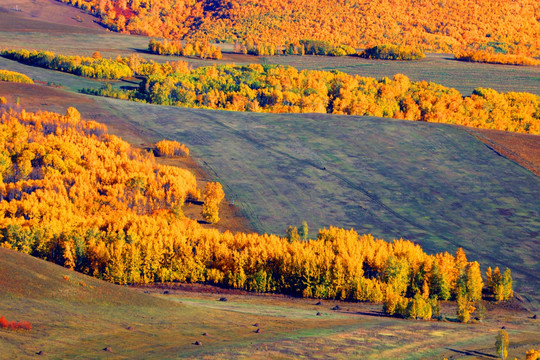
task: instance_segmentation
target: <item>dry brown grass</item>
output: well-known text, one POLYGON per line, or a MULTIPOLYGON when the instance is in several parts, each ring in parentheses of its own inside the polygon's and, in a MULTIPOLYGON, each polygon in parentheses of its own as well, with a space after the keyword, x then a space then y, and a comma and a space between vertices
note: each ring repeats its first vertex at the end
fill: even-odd
POLYGON ((58 34, 69 33, 86 33, 107 32, 104 28, 95 21, 98 19, 90 15, 79 9, 64 4, 58 1, 52 0, 19 0, 15 2, 3 1, 0 5, 0 31, 14 31, 23 32, 44 31, 58 34), (17 7, 20 11, 12 10, 17 7))

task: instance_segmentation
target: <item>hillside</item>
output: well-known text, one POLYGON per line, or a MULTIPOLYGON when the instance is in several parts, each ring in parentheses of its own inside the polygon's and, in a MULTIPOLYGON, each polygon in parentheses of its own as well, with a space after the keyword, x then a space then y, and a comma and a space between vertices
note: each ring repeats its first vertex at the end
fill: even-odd
MULTIPOLYGON (((268 24, 275 30, 272 42, 294 41, 290 24, 283 28, 289 13, 312 32, 314 18, 321 36, 339 37, 336 26, 350 28, 342 20, 353 19, 366 9, 374 16, 371 26, 388 38, 409 40, 404 36, 392 37, 376 26, 378 19, 395 21, 421 39, 405 20, 416 19, 428 7, 430 18, 442 20, 437 8, 421 1, 413 11, 400 0, 374 8, 361 1, 331 3, 321 0, 313 7, 288 0, 280 7, 261 0, 239 3, 201 0, 184 3, 138 1, 71 1, 87 12, 53 0, 22 0, 16 4, 0 0, 0 44, 13 48, 37 48, 78 57, 43 57, 58 70, 87 75, 83 77, 0 59, 0 113, 0 357, 13 358, 255 358, 423 358, 495 358, 494 339, 501 327, 510 334, 509 358, 522 358, 527 350, 540 347, 535 311, 540 310, 540 260, 536 257, 540 233, 540 136, 436 124, 455 105, 502 130, 508 117, 527 132, 538 118, 538 95, 500 93, 480 88, 469 97, 426 81, 442 78, 464 94, 491 83, 495 89, 539 92, 540 68, 465 64, 434 53, 413 64, 348 58, 286 56, 266 58, 231 53, 232 45, 226 43, 222 65, 236 60, 248 66, 207 66, 215 62, 188 56, 180 59, 146 53, 147 37, 128 35, 122 25, 139 27, 136 33, 184 27, 194 39, 248 39, 242 29, 252 28, 263 42, 268 24), (347 116, 317 113, 290 114, 230 112, 242 103, 241 91, 270 110, 283 88, 283 106, 302 111, 308 102, 293 103, 295 96, 318 99, 317 89, 328 94, 329 112, 385 116, 408 100, 417 101, 424 121, 407 122, 370 116, 347 116), (334 71, 297 71, 268 63, 291 63, 299 69, 339 70, 379 79, 354 78, 369 96, 388 95, 405 83, 415 93, 392 104, 385 98, 365 100, 362 94, 347 96, 348 75, 334 71), (161 106, 77 94, 81 89, 103 87, 112 91, 140 89, 140 97, 153 96, 161 106), (182 93, 196 96, 197 106, 227 109, 220 111, 163 106, 182 93), (91 4, 101 6, 99 16, 116 33, 103 29, 91 15, 91 4), (369 105, 374 112, 345 111, 347 103, 369 105), (175 76, 194 75, 177 83, 161 76, 175 68, 175 76), (4 328, 5 320, 24 322, 27 330, 4 328), (336 14, 343 17, 327 31, 325 21, 336 14), (383 10, 405 6, 408 16, 383 10), (432 100, 443 93, 452 94, 447 102, 432 100), (402 69, 411 74, 411 81, 402 75, 389 79, 402 69), (128 61, 133 72, 118 72, 128 61), (219 205, 221 186, 228 199, 219 205), (261 68, 266 78, 252 77, 261 68), (332 81, 317 81, 322 74, 332 81), (302 86, 287 89, 292 81, 302 86)), ((468 27, 458 21, 434 24, 453 36, 440 43, 439 33, 422 44, 440 49, 463 40, 473 47, 496 35, 497 45, 513 52, 535 49, 527 37, 538 39, 534 25, 525 31, 502 30, 505 40, 477 21, 504 9, 508 27, 516 29, 516 16, 526 26, 537 9, 527 2, 486 4, 473 0, 437 2, 449 14, 458 14, 478 28, 454 34, 454 27, 468 27), (473 34, 490 30, 483 40, 473 34)), ((433 36, 436 29, 425 24, 421 27, 433 36)), ((374 34, 364 30, 361 41, 374 34)))
POLYGON ((154 36, 173 38, 194 38, 228 42, 250 39, 256 43, 267 43, 282 45, 305 39, 327 40, 359 47, 385 43, 401 44, 418 46, 433 51, 446 51, 469 45, 484 45, 490 43, 501 43, 512 51, 523 52, 539 55, 540 26, 537 20, 538 15, 534 0, 516 2, 508 0, 494 2, 479 0, 449 0, 436 2, 425 0, 413 1, 400 0, 394 1, 385 0, 371 1, 362 0, 348 1, 335 1, 319 0, 307 3, 301 0, 286 0, 276 3, 267 0, 243 1, 219 1, 200 0, 191 2, 169 1, 153 2, 141 0, 133 1, 61 0, 76 5, 98 16, 104 24, 114 30, 154 36))
POLYGON ((131 124, 135 124, 186 143, 193 149, 195 158, 225 185, 227 195, 244 213, 259 232, 284 233, 287 225, 299 226, 304 219, 314 229, 334 224, 389 239, 402 237, 413 240, 431 251, 449 250, 462 246, 472 258, 485 264, 492 263, 513 268, 517 288, 535 298, 540 285, 536 270, 540 264, 534 256, 540 230, 538 222, 540 185, 539 178, 527 170, 494 152, 461 128, 432 124, 370 118, 307 114, 282 115, 221 112, 142 105, 109 99, 105 101, 115 112, 124 114, 131 124))
MULTIPOLYGON (((540 345, 537 337, 538 325, 530 317, 530 313, 519 310, 519 306, 488 309, 488 320, 484 324, 464 326, 453 322, 408 321, 379 317, 380 305, 340 304, 342 310, 336 311, 329 310, 337 303, 324 301, 319 305, 310 300, 228 293, 200 288, 204 293, 188 292, 171 288, 144 288, 139 291, 103 282, 18 252, 0 248, 0 316, 15 320, 25 320, 32 324, 32 331, 13 331, 0 329, 0 346, 4 358, 28 359, 37 357, 52 358, 91 358, 95 359, 118 358, 141 359, 180 358, 205 358, 210 359, 250 357, 254 359, 311 357, 322 359, 328 353, 337 354, 338 358, 366 357, 372 359, 394 357, 398 352, 400 357, 412 358, 437 359, 451 356, 455 359, 494 354, 493 343, 496 329, 504 324, 510 332, 512 346, 509 356, 522 357, 526 350, 540 345), (414 343, 406 339, 414 332, 414 343), (225 295, 227 302, 217 301, 225 295), (194 345, 197 340, 203 345, 194 345)), ((453 307, 445 307, 442 311, 452 317, 453 307)))
MULTIPOLYGON (((248 114, 185 109, 147 105, 109 99, 99 99, 99 106, 87 104, 82 107, 89 115, 106 121, 119 132, 156 138, 165 136, 186 143, 203 169, 224 184, 227 196, 243 213, 258 232, 283 233, 288 225, 298 226, 305 219, 312 230, 334 224, 389 239, 402 237, 413 240, 432 252, 454 250, 463 246, 471 258, 480 261, 483 266, 494 265, 512 268, 516 288, 532 302, 528 307, 536 308, 538 279, 534 272, 538 265, 532 250, 536 243, 539 182, 536 176, 494 152, 461 128, 421 123, 406 123, 391 120, 311 114, 295 115, 248 114)), ((46 96, 51 105, 61 109, 62 98, 46 96)), ((72 98, 84 104, 86 97, 79 95, 72 98)))
MULTIPOLYGON (((104 124, 83 120, 75 108, 69 107, 64 115, 41 111, 31 113, 0 98, 0 138, 4 139, 0 149, 0 238, 2 246, 46 259, 74 270, 120 284, 134 284, 171 281, 186 282, 202 282, 259 292, 273 292, 308 297, 385 303, 385 313, 402 317, 428 319, 439 316, 439 300, 477 301, 486 300, 505 301, 513 297, 511 270, 487 269, 484 283, 479 263, 468 259, 460 247, 454 256, 448 253, 427 254, 415 243, 405 240, 383 241, 372 236, 330 226, 319 229, 316 238, 310 238, 307 225, 288 233, 286 238, 264 234, 219 232, 203 228, 195 221, 185 216, 183 209, 193 203, 202 202, 202 214, 207 223, 219 222, 219 204, 225 195, 219 183, 209 182, 204 189, 197 189, 194 174, 178 168, 157 164, 152 153, 135 149, 114 135, 109 135, 104 124)), ((189 148, 170 141, 161 141, 156 144, 158 154, 174 156, 174 145, 183 151, 176 156, 188 156, 189 148)), ((463 322, 469 322, 471 310, 457 318, 463 322)))

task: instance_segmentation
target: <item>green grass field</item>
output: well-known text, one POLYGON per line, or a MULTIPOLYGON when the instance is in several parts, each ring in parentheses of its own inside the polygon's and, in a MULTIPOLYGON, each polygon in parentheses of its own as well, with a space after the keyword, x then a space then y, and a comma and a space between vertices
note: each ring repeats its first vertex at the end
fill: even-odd
MULTIPOLYGON (((0 248, 0 315, 10 320, 25 320, 32 324, 32 331, 16 331, 0 329, 1 357, 7 359, 47 358, 54 359, 161 359, 176 358, 219 359, 228 358, 273 359, 304 358, 316 359, 339 358, 345 359, 358 358, 378 359, 382 358, 439 359, 444 357, 463 358, 491 358, 494 354, 494 340, 497 329, 503 324, 507 327, 511 342, 510 356, 522 356, 529 348, 540 345, 537 335, 538 327, 528 313, 509 310, 493 309, 488 312, 488 320, 481 324, 465 325, 453 322, 410 321, 377 316, 381 305, 353 304, 340 304, 342 310, 332 311, 335 302, 324 301, 318 307, 313 300, 284 297, 226 294, 228 302, 218 301, 224 294, 210 293, 195 293, 172 290, 165 296, 161 290, 136 290, 103 282, 23 254, 0 248), (203 345, 194 345, 197 340, 203 345), (112 352, 105 351, 108 346, 112 352)), ((453 308, 444 306, 443 311, 452 317, 453 308)))

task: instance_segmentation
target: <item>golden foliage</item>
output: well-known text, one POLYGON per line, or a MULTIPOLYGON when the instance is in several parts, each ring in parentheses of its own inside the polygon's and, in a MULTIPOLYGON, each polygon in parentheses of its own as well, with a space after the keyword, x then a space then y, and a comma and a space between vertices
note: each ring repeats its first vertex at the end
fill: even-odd
POLYGON ((32 84, 34 83, 32 79, 30 79, 27 75, 7 70, 0 69, 0 81, 12 82, 19 83, 23 83, 32 84))
POLYGON ((539 350, 532 349, 526 352, 526 359, 524 360, 540 360, 540 350, 539 350))
POLYGON ((221 48, 219 46, 213 45, 207 42, 202 42, 197 41, 193 42, 188 42, 184 45, 179 41, 169 41, 166 39, 159 41, 154 39, 150 39, 148 49, 152 53, 162 55, 191 56, 195 56, 204 59, 214 59, 218 60, 222 58, 221 48))
POLYGON ((210 223, 216 223, 220 220, 219 217, 219 205, 224 198, 225 194, 220 183, 216 182, 208 182, 205 187, 204 194, 204 202, 202 211, 202 215, 205 220, 210 223))
POLYGON ((456 90, 432 83, 411 81, 405 75, 397 74, 391 79, 385 77, 379 80, 337 72, 301 70, 285 66, 262 66, 257 64, 244 66, 227 65, 200 67, 192 70, 184 61, 161 64, 145 60, 136 55, 125 58, 119 57, 115 60, 57 56, 51 53, 22 50, 5 50, 2 55, 38 66, 45 66, 81 75, 92 75, 96 77, 114 78, 136 74, 144 78, 137 90, 125 90, 113 88, 109 83, 100 89, 82 89, 85 93, 159 104, 215 109, 283 113, 312 112, 387 117, 417 121, 438 122, 490 129, 536 134, 540 134, 540 96, 528 93, 499 93, 492 89, 476 88, 470 96, 463 96, 456 90), (85 58, 95 62, 96 69, 83 64, 85 58))
POLYGON ((476 62, 496 64, 517 65, 540 66, 540 60, 528 56, 522 55, 507 54, 499 53, 495 53, 490 51, 482 50, 467 50, 454 53, 454 57, 458 60, 463 61, 476 62))
POLYGON ((75 74, 81 76, 102 79, 118 79, 126 77, 131 77, 133 73, 129 66, 117 61, 109 59, 104 59, 99 56, 89 57, 71 56, 57 55, 48 51, 38 51, 34 50, 30 51, 24 49, 20 50, 4 50, 0 51, 0 55, 9 59, 15 60, 22 63, 75 74))
POLYGON ((404 75, 397 74, 391 79, 385 77, 380 80, 337 72, 301 70, 292 67, 251 65, 245 66, 222 65, 199 68, 182 73, 152 74, 144 82, 144 91, 136 93, 133 97, 157 104, 240 111, 252 111, 282 113, 312 112, 385 117, 410 120, 455 124, 474 127, 535 134, 540 134, 540 96, 528 93, 499 93, 493 89, 476 88, 470 96, 462 96, 457 90, 424 81, 414 82, 404 75))
POLYGON ((165 140, 161 140, 155 144, 158 156, 189 156, 189 148, 183 144, 176 141, 165 140))
POLYGON ((535 56, 540 54, 540 25, 538 21, 536 0, 502 0, 498 1, 480 0, 444 0, 436 2, 425 0, 414 1, 404 0, 318 0, 307 2, 303 0, 282 0, 277 3, 266 0, 240 1, 234 0, 195 0, 190 2, 175 0, 152 1, 146 0, 61 0, 96 14, 106 26, 117 31, 173 39, 189 38, 212 41, 228 42, 254 40, 258 43, 278 44, 295 43, 305 39, 322 40, 364 48, 383 43, 420 47, 425 50, 450 52, 454 49, 471 44, 484 44, 490 42, 502 42, 513 44, 521 50, 535 56))
POLYGON ((408 46, 400 46, 388 44, 379 45, 366 49, 358 56, 370 59, 391 60, 418 60, 424 58, 425 54, 419 49, 408 46))
MULTIPOLYGON (((81 120, 78 112, 71 107, 65 115, 46 112, 29 113, 23 110, 18 111, 3 105, 0 112, 0 244, 106 280, 122 284, 161 281, 205 282, 260 292, 278 292, 312 297, 379 302, 384 301, 387 313, 408 317, 428 319, 438 303, 432 299, 453 297, 458 293, 460 271, 478 266, 467 261, 464 253, 427 255, 418 245, 406 240, 383 241, 348 230, 331 227, 319 230, 316 240, 293 241, 274 235, 221 232, 201 227, 197 222, 179 215, 185 198, 197 196, 195 177, 189 171, 155 164, 152 154, 135 150, 119 138, 107 134, 105 126, 94 122, 81 120)), ((224 195, 220 183, 208 183, 205 189, 205 203, 218 206, 224 195)), ((466 297, 473 289, 466 286, 463 291, 466 297)))

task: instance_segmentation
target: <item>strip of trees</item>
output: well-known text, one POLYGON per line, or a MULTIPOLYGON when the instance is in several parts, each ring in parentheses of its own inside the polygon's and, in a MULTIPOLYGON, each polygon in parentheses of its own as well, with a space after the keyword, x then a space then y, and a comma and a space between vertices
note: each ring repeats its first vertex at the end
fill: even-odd
POLYGON ((540 66, 540 60, 534 58, 529 56, 522 55, 516 54, 512 54, 496 53, 492 51, 482 50, 465 50, 454 53, 454 57, 458 60, 462 61, 475 62, 487 63, 496 64, 515 65, 536 66, 540 66))
POLYGON ((1 50, 0 55, 6 58, 26 64, 74 74, 80 76, 101 79, 118 79, 132 76, 133 72, 129 66, 119 61, 100 58, 102 56, 88 57, 57 55, 49 51, 23 50, 1 50))
POLYGON ((34 84, 33 80, 26 75, 20 73, 7 70, 0 69, 0 81, 13 82, 17 83, 21 83, 34 84))
POLYGON ((207 42, 200 42, 198 41, 182 43, 181 41, 177 40, 170 41, 166 39, 162 40, 150 39, 148 49, 152 53, 161 55, 178 56, 195 56, 204 59, 213 59, 218 60, 222 58, 221 48, 219 46, 211 44, 207 42))
MULTIPOLYGON (((83 89, 85 93, 164 105, 173 105, 200 108, 260 112, 289 113, 311 112, 386 117, 410 120, 455 124, 474 127, 535 134, 540 134, 540 96, 529 93, 518 92, 500 93, 490 88, 476 88, 469 97, 461 95, 457 90, 433 83, 412 81, 404 75, 398 73, 391 78, 378 79, 350 75, 336 71, 299 70, 289 66, 282 66, 253 64, 245 66, 227 65, 209 66, 192 69, 183 61, 160 64, 144 60, 137 54, 113 60, 94 59, 97 65, 104 61, 110 69, 126 69, 124 76, 137 75, 144 78, 137 90, 116 89, 109 84, 99 89, 83 89)), ((46 66, 68 72, 78 67, 59 67, 55 59, 63 59, 65 56, 25 50, 4 50, 1 55, 38 66, 46 66)), ((107 78, 117 78, 121 73, 113 75, 105 71, 93 72, 107 78)), ((76 64, 78 57, 66 57, 76 64)))
MULTIPOLYGON (((414 82, 404 75, 398 74, 391 79, 386 77, 379 80, 373 78, 350 75, 335 71, 298 70, 292 67, 254 65, 245 66, 225 65, 202 67, 180 73, 156 73, 145 78, 138 91, 124 93, 127 97, 156 104, 239 111, 286 113, 311 112, 386 117, 409 120, 456 124, 474 127, 535 134, 540 134, 540 97, 534 94, 513 92, 501 93, 489 88, 477 88, 468 96, 463 96, 457 90, 426 81, 414 82)), ((98 95, 101 90, 94 90, 98 95)))

